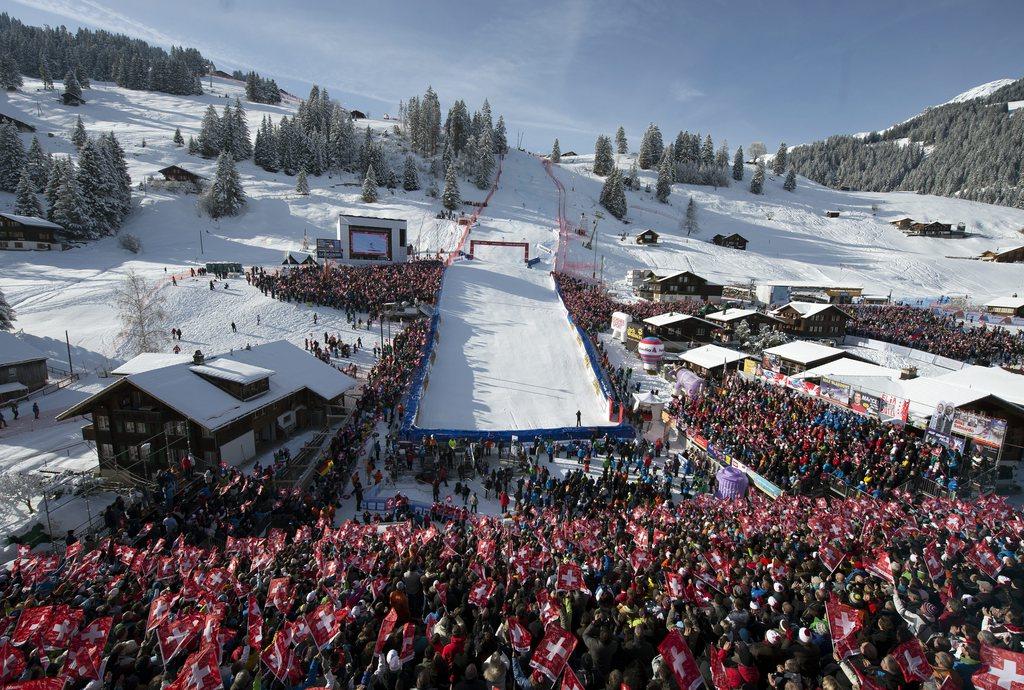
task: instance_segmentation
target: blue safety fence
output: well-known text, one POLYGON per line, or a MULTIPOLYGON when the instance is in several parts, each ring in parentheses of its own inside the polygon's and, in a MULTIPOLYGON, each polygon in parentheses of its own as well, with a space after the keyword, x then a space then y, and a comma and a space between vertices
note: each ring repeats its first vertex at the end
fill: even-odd
POLYGON ((440 311, 435 311, 431 318, 422 360, 413 373, 410 384, 403 401, 405 411, 401 424, 402 432, 414 425, 430 364, 436 340, 436 335, 440 318, 440 311))
POLYGON ((616 400, 614 389, 600 363, 600 358, 593 344, 583 329, 576 324, 571 314, 565 306, 565 300, 556 280, 555 290, 566 311, 567 320, 576 333, 586 352, 589 364, 604 396, 606 401, 616 400))

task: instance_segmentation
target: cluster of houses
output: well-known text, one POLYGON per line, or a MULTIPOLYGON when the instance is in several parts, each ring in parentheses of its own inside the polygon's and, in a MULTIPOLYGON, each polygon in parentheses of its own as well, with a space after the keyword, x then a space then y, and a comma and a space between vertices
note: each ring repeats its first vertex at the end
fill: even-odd
POLYGON ((906 217, 889 222, 909 237, 921 237, 958 238, 966 237, 966 231, 965 224, 961 222, 955 228, 949 223, 942 223, 937 221, 927 222, 917 221, 909 217, 906 217))

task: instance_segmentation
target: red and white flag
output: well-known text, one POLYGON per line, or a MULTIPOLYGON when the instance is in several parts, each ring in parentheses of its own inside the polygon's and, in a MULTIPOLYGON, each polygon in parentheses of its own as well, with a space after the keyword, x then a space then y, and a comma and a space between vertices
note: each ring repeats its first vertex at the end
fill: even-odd
POLYGON ((523 654, 529 651, 532 643, 531 636, 527 628, 520 623, 518 617, 510 617, 507 621, 507 625, 509 641, 514 650, 519 654, 523 654))
POLYGON ((146 633, 156 629, 168 620, 171 609, 179 596, 169 591, 165 591, 153 599, 151 603, 146 628, 146 633))
POLYGON ((496 583, 491 579, 483 579, 474 584, 471 589, 468 598, 468 602, 483 609, 487 607, 496 588, 496 583))
POLYGON ((671 630, 658 647, 660 653, 665 663, 672 672, 680 690, 694 690, 704 682, 693 655, 685 640, 678 630, 671 630))
POLYGON ((262 631, 263 621, 263 617, 255 596, 249 595, 247 603, 247 642, 250 648, 258 651, 262 649, 263 641, 263 635, 262 631))
POLYGON ((665 571, 665 586, 666 592, 671 599, 683 599, 686 595, 686 590, 683 576, 675 572, 669 571, 665 571))
POLYGON ((653 562, 653 557, 650 552, 644 549, 635 549, 630 556, 630 563, 635 572, 644 570, 651 566, 653 562))
POLYGON ((54 678, 48 677, 34 680, 27 680, 8 684, 3 686, 3 690, 62 690, 65 684, 66 679, 58 677, 54 678))
POLYGON ((974 686, 983 690, 1024 690, 1024 654, 982 644, 980 655, 981 664, 972 676, 971 680, 974 686))
POLYGON ((938 583, 940 579, 944 577, 945 571, 939 552, 937 543, 934 541, 925 546, 923 550, 924 562, 928 573, 933 582, 938 583))
POLYGON ((46 649, 65 649, 69 646, 74 635, 78 630, 84 619, 84 610, 70 607, 63 604, 57 604, 52 610, 42 637, 46 649))
POLYGON ((543 674, 553 682, 562 671, 578 642, 574 635, 557 625, 552 624, 545 630, 545 635, 532 655, 530 666, 543 674))
POLYGON ((177 654, 190 646, 193 641, 197 639, 203 627, 205 616, 198 613, 194 613, 177 618, 173 621, 168 621, 157 629, 157 641, 165 664, 177 654))
POLYGON ((560 690, 585 690, 584 686, 579 680, 575 673, 569 665, 566 665, 563 672, 561 686, 560 690))
POLYGON ((0 683, 6 683, 21 675, 24 671, 27 664, 23 653, 8 642, 0 643, 0 683))
POLYGON ((331 602, 326 602, 307 615, 306 621, 313 639, 318 649, 323 649, 339 633, 344 617, 344 612, 336 610, 331 602))
POLYGON ((556 600, 544 589, 538 591, 537 596, 537 600, 540 607, 539 615, 545 628, 556 623, 560 620, 561 613, 561 609, 556 600))
POLYGON ((864 621, 864 612, 842 603, 834 597, 826 603, 826 614, 829 624, 833 645, 840 659, 844 659, 857 651, 856 633, 862 629, 864 621))
POLYGON ((113 618, 108 616, 96 619, 84 628, 76 635, 69 648, 65 663, 64 672, 65 676, 72 679, 87 679, 96 680, 100 679, 103 660, 103 654, 112 625, 113 618))
POLYGON ((219 670, 216 651, 209 646, 190 655, 181 669, 175 681, 166 690, 216 690, 224 686, 219 670))
POLYGON ((556 590, 567 592, 578 591, 590 592, 584 581, 583 569, 578 564, 572 563, 563 563, 558 566, 556 581, 556 590))
POLYGON ((285 577, 271 579, 268 589, 266 605, 275 607, 284 614, 287 615, 292 605, 292 600, 290 584, 290 578, 285 577))
POLYGON ((261 659, 273 676, 283 683, 291 685, 301 679, 301 671, 297 665, 294 652, 287 643, 282 635, 277 635, 274 640, 261 654, 261 659))
POLYGON ((54 608, 53 606, 43 606, 23 609, 11 639, 12 644, 19 646, 32 642, 37 646, 41 646, 42 639, 54 608))
POLYGON ((843 561, 845 554, 829 542, 823 542, 819 549, 819 555, 824 565, 828 568, 830 573, 834 571, 843 561))
POLYGON ((402 664, 412 661, 415 656, 415 625, 410 622, 403 625, 401 649, 399 657, 402 664))
POLYGON ((900 668, 906 681, 912 683, 930 680, 932 673, 932 668, 928 661, 919 638, 912 637, 890 653, 900 668))
POLYGON ((890 556, 884 548, 880 548, 874 552, 874 558, 867 563, 865 569, 869 572, 886 581, 892 585, 895 581, 890 556))
POLYGON ((984 573, 988 577, 994 580, 1003 566, 1000 562, 986 545, 983 541, 979 541, 974 548, 968 551, 966 555, 967 559, 984 573))
POLYGON ((379 654, 383 648, 389 635, 391 634, 395 627, 398 617, 397 610, 391 609, 383 620, 375 646, 374 653, 379 654))

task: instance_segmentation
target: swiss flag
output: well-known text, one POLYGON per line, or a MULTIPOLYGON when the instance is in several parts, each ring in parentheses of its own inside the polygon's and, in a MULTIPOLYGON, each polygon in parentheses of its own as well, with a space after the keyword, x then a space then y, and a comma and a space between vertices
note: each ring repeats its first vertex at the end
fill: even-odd
POLYGON ((866 565, 866 570, 891 584, 895 583, 895 579, 893 574, 891 560, 888 553, 883 547, 874 552, 874 559, 866 565))
POLYGON ((166 690, 215 690, 224 686, 219 671, 216 651, 211 647, 207 647, 190 655, 181 669, 176 680, 166 690))
POLYGON ((178 653, 188 647, 199 635, 205 621, 205 615, 194 613, 186 616, 182 616, 173 621, 166 622, 157 629, 157 641, 165 664, 178 653))
POLYGON ((712 646, 709 651, 709 666, 712 679, 712 683, 715 688, 728 688, 729 686, 723 660, 728 651, 712 646))
POLYGON ((471 589, 468 598, 469 603, 473 604, 481 608, 486 608, 496 588, 496 583, 491 579, 481 579, 471 589))
POLYGON ((100 679, 103 654, 112 625, 113 618, 108 616, 96 619, 78 633, 72 642, 68 651, 63 674, 70 679, 100 679))
POLYGON ((532 643, 531 636, 527 628, 520 623, 518 617, 510 617, 507 621, 507 625, 509 641, 514 650, 519 654, 523 654, 529 651, 532 643))
POLYGON ((937 542, 933 541, 924 547, 923 552, 925 565, 928 573, 933 582, 938 583, 940 579, 944 577, 945 571, 944 566, 939 553, 937 542))
POLYGON ((570 563, 563 563, 558 566, 556 581, 556 590, 561 591, 570 592, 579 590, 589 593, 589 589, 586 586, 582 569, 578 564, 570 563))
POLYGON ((561 686, 560 690, 586 690, 580 681, 570 666, 566 665, 563 672, 561 686))
POLYGON ((277 635, 274 640, 261 654, 261 659, 276 679, 287 684, 293 684, 301 678, 301 671, 298 667, 293 650, 289 647, 283 635, 277 635))
POLYGON ((290 590, 290 577, 272 578, 269 584, 266 605, 275 607, 285 615, 289 613, 292 603, 292 598, 290 590))
POLYGON ((383 648, 388 637, 394 629, 398 618, 397 610, 391 609, 383 620, 375 646, 374 653, 379 654, 383 648))
POLYGON ((1024 654, 982 644, 980 656, 981 664, 975 672, 971 679, 974 686, 983 690, 1024 690, 1024 654))
POLYGON ((556 600, 548 594, 547 590, 538 590, 537 599, 540 609, 539 615, 545 628, 550 625, 557 623, 560 620, 561 610, 556 600))
POLYGON ((399 658, 402 664, 409 663, 415 656, 415 625, 410 622, 403 625, 401 650, 399 658))
POLYGON ((672 630, 660 644, 658 650, 666 664, 672 672, 680 690, 694 690, 704 682, 692 653, 683 637, 678 630, 672 630))
POLYGON ((841 658, 845 658, 856 651, 855 635, 862 629, 864 620, 864 612, 842 603, 834 597, 826 603, 826 613, 828 620, 834 648, 841 658))
POLYGON ((532 655, 530 666, 543 674, 553 682, 562 671, 578 642, 574 635, 557 625, 552 624, 545 630, 545 635, 532 655))
POLYGON ((832 572, 841 564, 846 555, 829 542, 823 542, 819 549, 819 556, 826 567, 832 572))
POLYGON ((65 683, 65 678, 51 678, 47 677, 39 679, 22 681, 8 684, 3 686, 3 690, 62 690, 65 683))
POLYGON ((339 632, 346 612, 336 610, 331 602, 326 602, 307 615, 307 624, 317 648, 322 650, 339 632))
POLYGON ((913 637, 900 645, 890 653, 900 668, 906 681, 912 683, 931 679, 932 668, 927 659, 919 638, 913 637))
POLYGON ((23 653, 8 642, 0 643, 0 683, 4 683, 20 676, 26 667, 26 663, 23 653))
POLYGON ((665 583, 666 591, 670 598, 677 599, 683 599, 686 595, 686 590, 683 576, 675 572, 665 571, 665 583))
POLYGON ((1003 566, 983 541, 979 541, 974 548, 967 552, 967 559, 981 570, 985 575, 994 580, 1003 566))
POLYGON ((179 597, 169 591, 165 591, 153 599, 151 603, 146 628, 147 633, 158 628, 161 625, 166 622, 169 617, 171 609, 179 597))
POLYGON ((250 595, 247 602, 247 644, 253 649, 258 650, 262 649, 263 639, 262 627, 263 623, 263 617, 255 597, 256 596, 250 595))
POLYGON ((635 572, 647 569, 653 562, 653 557, 649 551, 642 549, 636 549, 630 556, 630 563, 635 572))
POLYGON ((54 606, 43 606, 24 609, 19 617, 17 625, 11 638, 11 642, 16 646, 20 646, 32 641, 39 647, 54 606))

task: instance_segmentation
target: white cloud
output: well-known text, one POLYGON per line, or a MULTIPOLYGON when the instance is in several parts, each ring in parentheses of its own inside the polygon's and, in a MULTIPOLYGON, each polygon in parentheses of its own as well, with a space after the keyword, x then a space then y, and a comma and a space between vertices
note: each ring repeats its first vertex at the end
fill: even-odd
POLYGON ((683 102, 688 102, 702 97, 706 94, 700 90, 684 82, 677 81, 670 87, 670 94, 676 101, 683 102))

